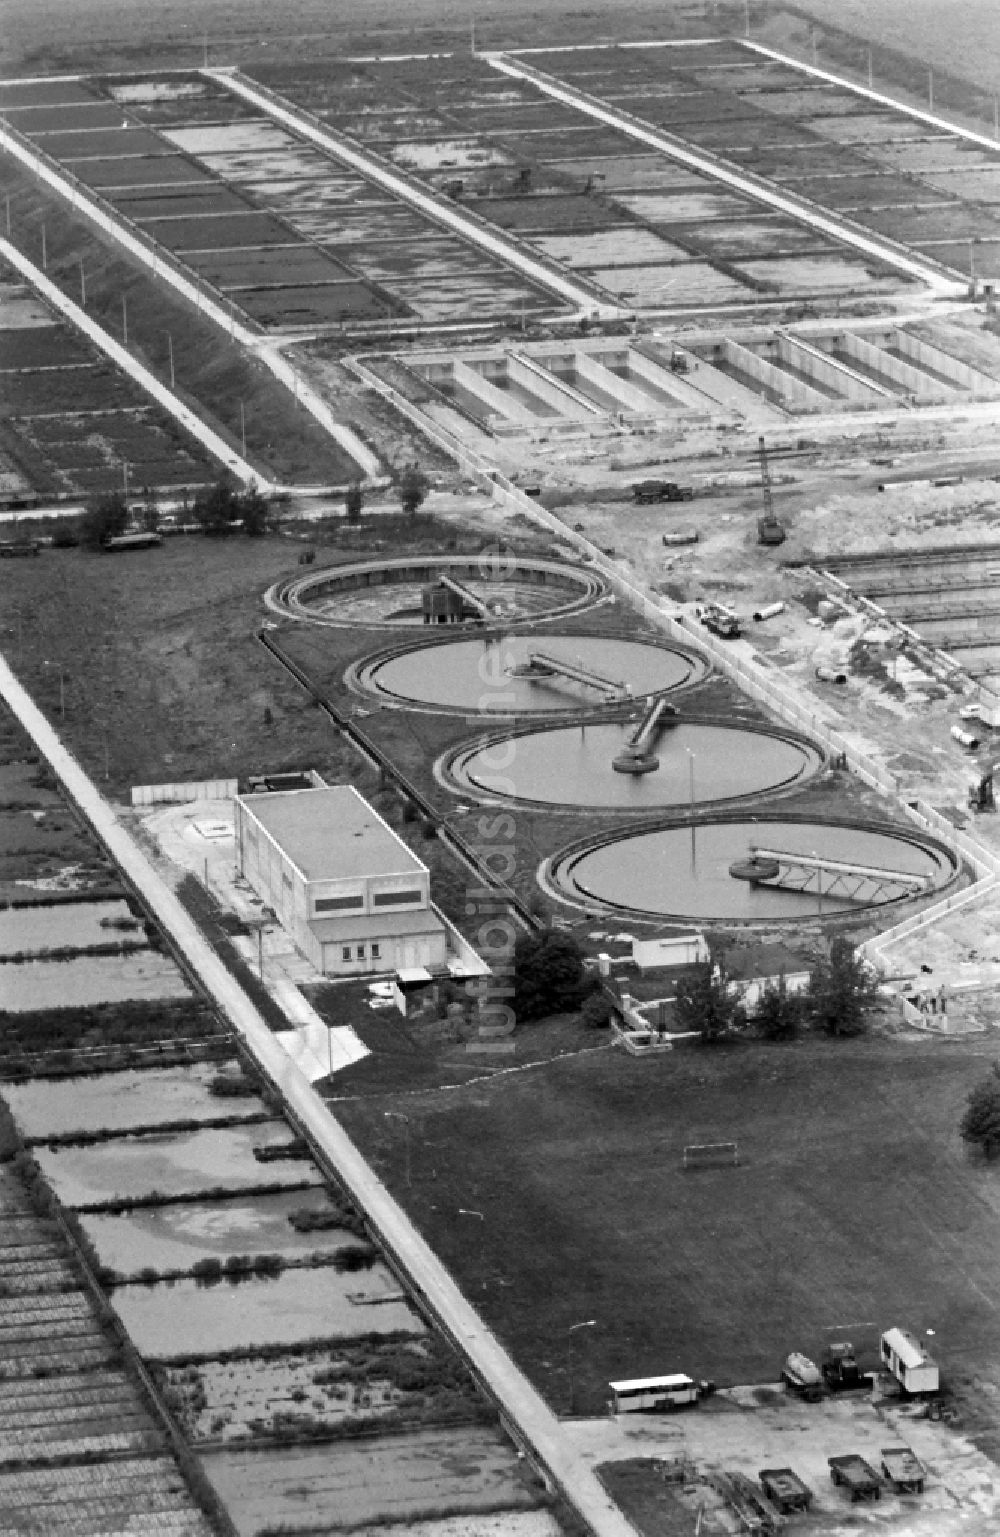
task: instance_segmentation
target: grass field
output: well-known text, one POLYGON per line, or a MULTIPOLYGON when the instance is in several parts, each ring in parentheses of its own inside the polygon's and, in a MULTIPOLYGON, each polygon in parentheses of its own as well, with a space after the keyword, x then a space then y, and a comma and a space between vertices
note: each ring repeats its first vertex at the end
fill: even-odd
POLYGON ((582 1319, 598 1323, 574 1338, 575 1382, 581 1412, 600 1412, 609 1378, 679 1370, 725 1383, 775 1380, 783 1356, 794 1347, 815 1356, 827 1338, 844 1333, 869 1350, 879 1329, 900 1323, 920 1333, 933 1327, 944 1369, 988 1371, 998 1360, 1000 1175, 967 1159, 956 1128, 969 1087, 987 1071, 991 1046, 870 1039, 849 1042, 807 1041, 785 1048, 752 1043, 640 1062, 615 1052, 581 1055, 442 1093, 388 1095, 337 1104, 335 1111, 533 1380, 558 1409, 568 1402, 567 1329, 582 1319), (741 1166, 683 1172, 685 1143, 739 1140, 741 1166), (405 1185, 403 1140, 384 1113, 394 1107, 409 1116, 412 1186, 405 1185))

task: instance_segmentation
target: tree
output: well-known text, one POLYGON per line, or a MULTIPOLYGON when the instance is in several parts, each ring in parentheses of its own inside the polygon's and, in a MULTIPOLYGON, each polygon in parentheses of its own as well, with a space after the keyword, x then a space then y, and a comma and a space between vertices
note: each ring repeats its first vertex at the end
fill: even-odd
POLYGON ((839 936, 832 939, 828 956, 820 958, 811 970, 806 996, 806 1006, 814 1022, 828 1034, 836 1036, 853 1036, 863 1033, 867 1027, 867 1015, 881 1001, 877 982, 863 959, 856 955, 854 948, 847 939, 839 936))
POLYGON ((979 1148, 990 1161, 1000 1148, 1000 1061, 993 1064, 990 1075, 973 1088, 968 1097, 967 1107, 960 1124, 960 1136, 967 1142, 979 1148))
POLYGON ((225 537, 233 531, 233 525, 239 517, 239 502, 232 480, 227 474, 223 474, 215 484, 198 492, 195 498, 193 510, 196 521, 200 524, 204 533, 211 537, 225 537))
POLYGON ((237 498, 239 512, 244 534, 248 537, 254 538, 263 537, 266 533, 268 505, 257 489, 255 484, 237 498))
POLYGON ((81 542, 89 548, 100 548, 108 539, 123 533, 128 525, 128 507, 124 496, 120 491, 102 495, 88 502, 86 512, 80 528, 81 542))
POLYGON ((361 521, 364 498, 360 484, 354 482, 348 489, 345 495, 345 511, 347 523, 358 525, 361 521))
POLYGON ((519 1024, 550 1015, 579 1007, 585 984, 582 952, 579 944, 571 935, 549 928, 529 934, 522 935, 515 941, 513 962, 514 1007, 519 1024))
POLYGON ((413 516, 425 500, 430 488, 429 480, 425 473, 414 463, 404 467, 399 478, 399 494, 403 510, 413 516))
POLYGON ((790 1039, 796 1035, 801 1021, 803 1011, 801 997, 795 993, 789 993, 783 972, 775 981, 768 980, 762 991, 753 1018, 758 1029, 765 1038, 773 1040, 790 1039))
POLYGON ((592 991, 584 998, 581 1008, 581 1021, 587 1028, 603 1028, 608 1026, 613 1010, 613 1000, 603 988, 599 987, 592 991))
POLYGON ((707 961, 698 965, 678 986, 674 1008, 675 1020, 681 1032, 700 1032, 704 1042, 715 1042, 738 1028, 742 1021, 742 1006, 731 988, 723 966, 707 961))

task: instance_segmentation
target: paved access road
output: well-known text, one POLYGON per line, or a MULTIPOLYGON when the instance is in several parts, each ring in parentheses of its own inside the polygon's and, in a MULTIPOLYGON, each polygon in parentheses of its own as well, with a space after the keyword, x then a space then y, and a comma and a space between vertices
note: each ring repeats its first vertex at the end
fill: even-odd
POLYGON ((566 1430, 482 1322, 444 1266, 415 1229, 279 1043, 162 877, 158 874, 17 679, 4 658, 0 657, 0 693, 133 887, 186 960, 191 972, 247 1043, 254 1056, 278 1087, 290 1108, 333 1167, 426 1303, 490 1388, 504 1415, 598 1537, 637 1537, 634 1530, 574 1446, 566 1430))

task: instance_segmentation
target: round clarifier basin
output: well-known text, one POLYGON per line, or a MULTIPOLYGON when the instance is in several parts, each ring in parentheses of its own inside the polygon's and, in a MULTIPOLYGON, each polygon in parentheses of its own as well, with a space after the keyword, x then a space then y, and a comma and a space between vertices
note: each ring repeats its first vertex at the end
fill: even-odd
POLYGON ((882 869, 930 876, 935 889, 947 883, 956 873, 955 861, 943 846, 907 833, 877 830, 858 824, 746 818, 677 826, 615 838, 553 862, 553 880, 568 896, 597 902, 617 909, 700 921, 767 923, 832 916, 901 899, 899 887, 877 896, 869 884, 854 901, 832 892, 799 891, 754 884, 730 876, 730 865, 747 857, 751 845, 882 869))
POLYGON ((496 737, 461 749, 447 764, 445 778, 462 791, 572 808, 609 808, 647 812, 664 806, 685 808, 759 794, 799 783, 817 771, 823 761, 820 752, 804 740, 777 731, 682 720, 661 733, 651 745, 659 760, 656 770, 640 775, 616 773, 613 765, 639 721, 581 723, 496 737))
POLYGON ((515 715, 564 711, 614 703, 620 692, 564 674, 537 669, 532 677, 522 672, 531 657, 542 657, 590 672, 638 698, 678 688, 704 677, 707 665, 695 653, 626 638, 535 632, 521 635, 493 635, 409 648, 364 663, 355 676, 356 684, 365 691, 434 709, 471 713, 515 715))
POLYGON ((484 605, 488 623, 567 616, 587 608, 606 595, 606 583, 598 571, 552 559, 516 555, 487 548, 481 554, 463 555, 448 553, 387 557, 326 567, 276 583, 264 596, 268 608, 287 617, 322 626, 391 625, 425 628, 423 606, 424 587, 439 588, 443 577, 451 578, 470 598, 473 606, 465 605, 463 625, 471 627, 484 621, 476 599, 484 605))

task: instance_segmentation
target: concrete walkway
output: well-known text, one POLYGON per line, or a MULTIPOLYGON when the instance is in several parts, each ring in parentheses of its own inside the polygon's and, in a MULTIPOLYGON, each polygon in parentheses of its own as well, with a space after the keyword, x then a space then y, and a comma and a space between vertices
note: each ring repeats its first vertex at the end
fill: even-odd
MULTIPOLYGON (((237 322, 231 308, 220 299, 215 302, 193 278, 188 278, 170 262, 163 259, 74 180, 59 171, 21 142, 19 138, 0 125, 0 145, 42 182, 63 197, 114 240, 155 277, 161 279, 242 346, 253 351, 268 370, 280 381, 368 476, 380 474, 380 461, 351 429, 336 421, 329 407, 281 355, 268 345, 269 339, 237 322)), ((224 457, 227 463, 236 456, 227 445, 224 457)), ((251 471, 253 480, 260 480, 256 471, 251 471)))
POLYGON ((491 1390, 506 1419, 599 1537, 637 1537, 633 1528, 611 1500, 560 1423, 463 1296, 452 1277, 406 1217, 283 1048, 160 875, 134 841, 15 676, 5 659, 0 657, 0 693, 126 877, 187 962, 187 966, 242 1038, 284 1097, 291 1111, 324 1154, 406 1275, 419 1298, 440 1321, 491 1390))
POLYGON ((951 296, 959 295, 964 285, 957 279, 946 278, 938 268, 905 253, 898 245, 885 242, 818 209, 809 208, 760 178, 744 175, 710 155, 685 146, 613 107, 604 106, 595 98, 506 54, 483 55, 498 72, 534 85, 545 94, 663 154, 718 183, 789 216, 909 276, 917 278, 936 293, 951 296))

